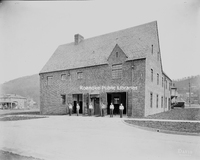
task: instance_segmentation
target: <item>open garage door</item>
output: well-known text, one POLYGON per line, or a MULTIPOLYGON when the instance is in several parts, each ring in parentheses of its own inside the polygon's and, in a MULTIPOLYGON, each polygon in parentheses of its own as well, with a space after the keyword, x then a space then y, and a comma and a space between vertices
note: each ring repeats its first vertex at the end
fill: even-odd
POLYGON ((107 113, 110 114, 110 109, 109 107, 112 102, 114 106, 114 110, 113 113, 114 115, 118 115, 120 113, 119 111, 119 107, 121 103, 122 103, 124 107, 123 114, 126 114, 127 110, 126 112, 127 109, 126 104, 127 102, 126 97, 127 99, 126 94, 126 92, 115 92, 111 93, 107 93, 107 98, 108 104, 107 109, 107 113))

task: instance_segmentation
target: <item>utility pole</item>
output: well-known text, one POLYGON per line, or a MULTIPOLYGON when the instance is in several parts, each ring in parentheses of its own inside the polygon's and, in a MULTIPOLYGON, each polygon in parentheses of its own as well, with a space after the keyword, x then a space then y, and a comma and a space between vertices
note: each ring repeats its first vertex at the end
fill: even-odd
POLYGON ((190 77, 189 80, 189 107, 191 107, 191 90, 190 77))

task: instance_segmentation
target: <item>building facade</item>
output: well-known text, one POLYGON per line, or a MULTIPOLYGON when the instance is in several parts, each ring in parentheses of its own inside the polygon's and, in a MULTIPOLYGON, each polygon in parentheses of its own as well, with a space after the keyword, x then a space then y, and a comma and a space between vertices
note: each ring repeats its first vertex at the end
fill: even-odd
POLYGON ((90 102, 94 105, 93 115, 100 115, 102 103, 106 106, 105 113, 109 115, 109 106, 111 102, 115 105, 114 114, 119 114, 119 105, 124 104, 124 114, 130 117, 141 117, 169 110, 170 108, 170 91, 171 79, 163 72, 162 65, 158 34, 157 23, 156 21, 146 24, 107 34, 87 39, 84 39, 80 34, 75 35, 74 42, 68 44, 60 45, 52 56, 40 72, 40 106, 41 114, 64 114, 68 113, 68 106, 71 102, 73 106, 73 112, 76 113, 76 104, 79 103, 80 107, 80 113, 84 114, 88 114, 88 108, 90 102))
POLYGON ((23 97, 19 95, 13 94, 7 94, 0 96, 0 104, 2 109, 25 109, 27 106, 27 98, 23 97))

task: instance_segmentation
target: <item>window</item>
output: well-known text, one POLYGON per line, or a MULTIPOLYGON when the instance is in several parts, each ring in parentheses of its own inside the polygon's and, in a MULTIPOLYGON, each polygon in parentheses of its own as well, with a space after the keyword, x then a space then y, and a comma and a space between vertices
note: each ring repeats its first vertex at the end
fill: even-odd
POLYGON ((167 108, 167 96, 165 99, 165 108, 167 108))
POLYGON ((83 79, 83 72, 77 72, 77 79, 83 79))
POLYGON ((163 95, 161 98, 161 108, 163 108, 163 95))
POLYGON ((162 88, 164 84, 163 76, 162 79, 162 88))
POLYGON ((152 109, 153 103, 153 93, 151 91, 150 96, 150 106, 152 109))
POLYGON ((151 69, 151 82, 153 82, 153 69, 151 69))
POLYGON ((119 97, 115 97, 114 100, 114 104, 120 104, 120 100, 119 97))
POLYGON ((116 56, 118 59, 118 52, 116 52, 116 56))
POLYGON ((168 102, 168 107, 170 110, 170 107, 171 101, 169 97, 168 102))
POLYGON ((159 74, 157 72, 157 85, 159 85, 159 74))
POLYGON ((114 79, 118 79, 122 77, 122 64, 115 64, 117 65, 112 65, 112 78, 114 79))
POLYGON ((159 61, 159 50, 157 53, 157 61, 159 61))
POLYGON ((71 75, 69 71, 68 73, 67 76, 68 74, 68 79, 71 80, 71 75))
POLYGON ((47 79, 47 85, 52 85, 53 77, 54 76, 48 76, 47 79))
POLYGON ((66 103, 66 95, 61 95, 61 102, 64 106, 66 103))
POLYGON ((157 94, 156 102, 156 106, 158 109, 158 105, 159 97, 157 94))
POLYGON ((62 74, 61 76, 61 80, 66 80, 67 79, 66 74, 62 74))
POLYGON ((151 52, 153 55, 153 44, 151 47, 151 52))

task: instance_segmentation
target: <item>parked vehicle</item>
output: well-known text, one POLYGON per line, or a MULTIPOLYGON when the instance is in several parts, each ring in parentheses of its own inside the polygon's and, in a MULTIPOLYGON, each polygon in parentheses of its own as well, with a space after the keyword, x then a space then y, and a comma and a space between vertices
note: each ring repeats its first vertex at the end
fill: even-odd
POLYGON ((180 108, 184 108, 185 106, 185 102, 183 101, 179 101, 181 102, 176 102, 171 105, 171 109, 174 109, 176 107, 180 108))

